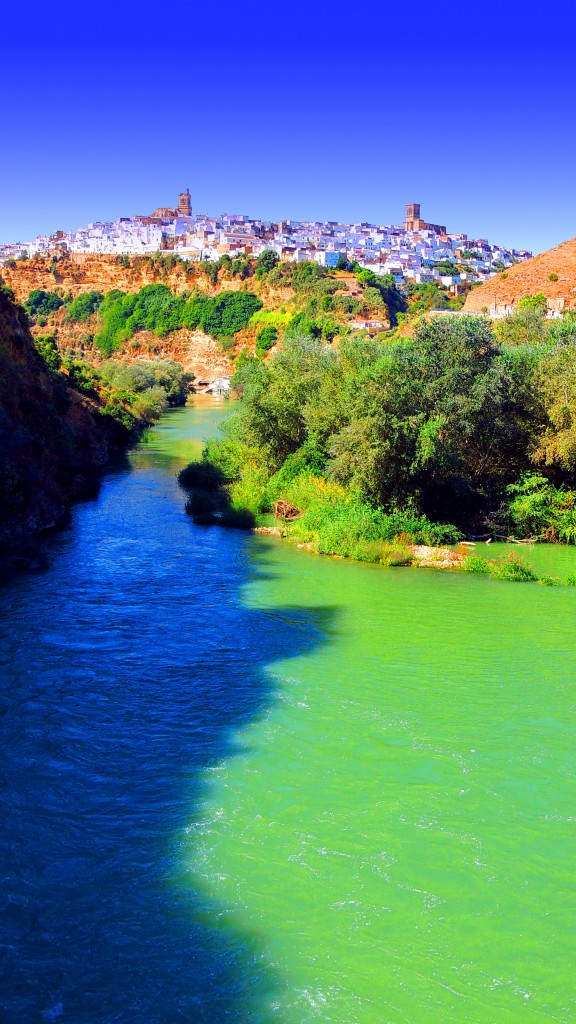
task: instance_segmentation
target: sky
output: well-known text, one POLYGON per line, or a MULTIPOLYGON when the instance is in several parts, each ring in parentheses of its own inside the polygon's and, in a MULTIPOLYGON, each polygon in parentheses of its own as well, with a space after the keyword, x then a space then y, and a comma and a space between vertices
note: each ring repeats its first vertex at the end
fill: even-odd
POLYGON ((436 4, 419 0, 342 5, 324 0, 217 0, 210 2, 107 0, 51 4, 13 0, 3 9, 0 31, 0 63, 3 91, 0 143, 0 242, 29 240, 36 235, 175 205, 177 193, 189 185, 194 211, 246 213, 255 217, 401 223, 406 202, 421 202, 423 218, 501 245, 539 252, 576 235, 576 83, 574 51, 576 4, 564 1, 536 7, 518 0, 436 4))

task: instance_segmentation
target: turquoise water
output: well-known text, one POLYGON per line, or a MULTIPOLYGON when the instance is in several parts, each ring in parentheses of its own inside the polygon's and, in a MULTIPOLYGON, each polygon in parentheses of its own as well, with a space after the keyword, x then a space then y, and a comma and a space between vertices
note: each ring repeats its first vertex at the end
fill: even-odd
MULTIPOLYGON (((574 948, 574 653, 576 593, 569 588, 553 589, 425 570, 390 570, 318 558, 269 541, 254 540, 254 557, 266 565, 267 575, 246 585, 245 605, 268 612, 289 602, 309 613, 322 631, 324 643, 296 658, 288 655, 266 666, 274 696, 262 715, 235 734, 236 755, 223 761, 208 780, 202 822, 192 827, 189 856, 199 885, 211 898, 224 930, 249 931, 261 958, 261 977, 254 996, 253 1020, 358 1022, 569 1022, 575 1017, 572 975, 574 948)), ((574 571, 575 552, 550 547, 525 554, 543 571, 574 571)))
MULTIPOLYGON (((20 576, 0 591, 0 732, 5 758, 0 804, 2 822, 0 1019, 8 1024, 58 1019, 85 1024, 178 1024, 337 1022, 341 1024, 566 1022, 576 1018, 571 977, 574 946, 574 658, 576 591, 426 570, 390 569, 319 558, 264 537, 193 525, 174 475, 202 446, 229 408, 223 403, 173 411, 105 480, 97 500, 76 507, 69 527, 45 542, 47 569, 20 576)), ((563 576, 576 569, 576 550, 547 547, 520 551, 541 571, 563 576)))

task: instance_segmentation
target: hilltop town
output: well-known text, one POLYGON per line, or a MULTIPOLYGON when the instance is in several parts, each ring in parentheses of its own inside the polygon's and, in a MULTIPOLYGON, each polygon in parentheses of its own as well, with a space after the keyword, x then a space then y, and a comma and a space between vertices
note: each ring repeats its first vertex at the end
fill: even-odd
POLYGON ((348 260, 379 275, 392 275, 397 285, 410 282, 417 285, 435 282, 457 293, 531 257, 529 251, 510 249, 461 233, 449 233, 444 225, 429 223, 422 219, 419 203, 407 204, 404 223, 394 225, 379 225, 365 222, 356 224, 286 220, 276 222, 255 219, 245 215, 223 215, 214 217, 192 211, 190 191, 179 193, 177 207, 160 207, 150 214, 119 218, 113 221, 95 222, 71 232, 57 231, 50 236, 40 235, 31 241, 0 245, 0 265, 23 255, 101 254, 142 255, 169 251, 186 260, 215 262, 223 256, 257 256, 265 249, 274 249, 282 261, 313 261, 332 270, 348 260))

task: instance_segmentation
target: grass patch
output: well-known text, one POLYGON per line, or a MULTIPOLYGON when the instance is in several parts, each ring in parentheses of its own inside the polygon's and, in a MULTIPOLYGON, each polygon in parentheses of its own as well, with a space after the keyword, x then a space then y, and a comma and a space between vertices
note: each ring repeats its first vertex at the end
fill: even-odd
MULTIPOLYGON (((518 556, 512 553, 502 560, 494 559, 489 560, 475 554, 471 554, 466 558, 461 567, 462 571, 488 575, 495 579, 499 579, 517 582, 535 582, 552 580, 552 577, 540 577, 518 556)), ((551 582, 546 585, 553 585, 551 582)))

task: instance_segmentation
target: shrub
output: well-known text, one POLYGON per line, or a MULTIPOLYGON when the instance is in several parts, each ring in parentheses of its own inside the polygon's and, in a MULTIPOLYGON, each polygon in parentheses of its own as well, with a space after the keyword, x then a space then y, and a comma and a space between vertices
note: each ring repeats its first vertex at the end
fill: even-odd
POLYGON ((278 339, 278 332, 275 326, 271 325, 266 327, 265 327, 257 334, 256 341, 256 353, 259 355, 263 355, 275 345, 278 339))
POLYGON ((226 477, 222 470, 217 466, 207 461, 199 461, 188 464, 178 475, 178 482, 184 489, 188 490, 197 489, 207 491, 215 491, 221 488, 226 482, 226 477))
POLYGON ((553 272, 548 275, 548 277, 549 281, 553 282, 558 281, 559 278, 557 274, 553 272))
POLYGON ((412 552, 407 548, 400 545, 385 545, 381 551, 379 560, 381 564, 391 567, 398 567, 412 565, 414 560, 412 552))
POLYGON ((505 560, 501 561, 494 560, 489 562, 489 573, 493 578, 519 582, 536 581, 538 577, 529 566, 524 563, 521 558, 513 554, 509 554, 505 560))
POLYGON ((203 307, 200 320, 200 325, 204 331, 217 339, 229 337, 245 327, 254 313, 261 309, 263 303, 257 296, 249 292, 228 292, 221 292, 221 294, 207 301, 203 307))
POLYGON ((37 320, 43 318, 59 309, 63 304, 63 300, 55 293, 37 289, 31 291, 27 299, 24 304, 28 313, 33 320, 37 320))
POLYGON ((470 554, 465 559, 461 566, 462 571, 483 574, 489 574, 489 563, 487 559, 475 554, 470 554))
POLYGON ((85 322, 99 309, 105 296, 99 291, 91 291, 86 293, 82 293, 76 296, 70 303, 66 315, 66 319, 77 322, 85 322))
POLYGON ((271 506, 268 490, 268 478, 264 471, 257 467, 249 467, 244 470, 240 479, 231 485, 230 494, 232 505, 236 508, 245 508, 255 515, 269 510, 271 506))
POLYGON ((509 499, 508 511, 517 532, 524 536, 528 535, 542 538, 549 541, 561 540, 566 543, 576 543, 576 491, 566 491, 551 484, 546 478, 533 474, 525 474, 518 483, 508 486, 507 491, 509 499))
POLYGON ((34 344, 37 351, 43 359, 47 366, 54 371, 58 371, 62 364, 62 359, 57 347, 54 335, 39 335, 34 338, 34 344))
POLYGON ((535 581, 539 578, 527 564, 518 556, 512 553, 502 560, 488 560, 476 554, 471 554, 466 558, 461 567, 463 571, 489 575, 494 578, 520 582, 535 581))
POLYGON ((268 249, 261 252, 256 261, 256 277, 261 279, 275 269, 279 261, 279 254, 274 250, 268 249))
POLYGON ((157 385, 145 390, 130 401, 130 406, 133 413, 142 423, 149 424, 155 422, 161 415, 167 406, 166 393, 162 387, 157 385))

